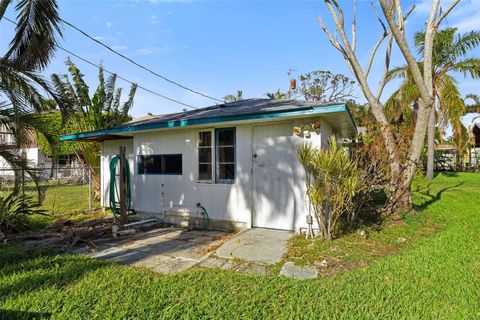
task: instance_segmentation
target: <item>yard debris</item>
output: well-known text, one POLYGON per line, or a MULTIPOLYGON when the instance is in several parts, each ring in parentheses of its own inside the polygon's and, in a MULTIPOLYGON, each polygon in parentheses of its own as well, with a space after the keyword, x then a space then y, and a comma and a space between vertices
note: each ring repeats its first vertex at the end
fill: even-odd
MULTIPOLYGON (((112 227, 114 223, 113 217, 107 217, 105 218, 92 219, 79 222, 65 219, 59 220, 48 227, 38 231, 26 234, 12 235, 3 235, 0 239, 4 244, 11 243, 21 243, 31 247, 41 247, 57 249, 61 252, 70 252, 72 249, 80 244, 85 244, 89 250, 95 250, 99 243, 112 241, 113 237, 112 232, 112 227)), ((138 226, 137 229, 144 230, 148 230, 161 223, 158 223, 154 225, 150 224, 147 226, 138 226)), ((122 235, 119 231, 118 239, 127 238, 129 234, 133 234, 128 228, 128 232, 122 235)))
POLYGON ((407 239, 403 237, 399 237, 397 240, 397 243, 402 243, 406 241, 407 239))
POLYGON ((368 236, 365 230, 363 229, 359 231, 359 235, 364 238, 367 239, 368 237, 368 236))
POLYGON ((328 267, 328 263, 326 259, 325 259, 320 262, 315 262, 315 265, 320 266, 326 268, 324 267, 328 267))

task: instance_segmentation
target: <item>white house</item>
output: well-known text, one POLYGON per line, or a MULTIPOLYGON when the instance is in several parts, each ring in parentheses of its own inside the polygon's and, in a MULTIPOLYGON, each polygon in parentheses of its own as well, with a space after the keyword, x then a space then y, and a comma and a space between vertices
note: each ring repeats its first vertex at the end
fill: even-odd
MULTIPOLYGON (((21 155, 24 155, 30 167, 41 167, 48 166, 52 164, 51 158, 47 157, 40 149, 38 144, 34 133, 31 133, 28 138, 29 140, 28 144, 21 149, 16 151, 21 155)), ((4 124, 0 124, 0 143, 3 147, 15 149, 17 148, 15 139, 13 133, 4 124)), ((0 157, 0 175, 14 175, 8 162, 2 157, 0 157)))
POLYGON ((210 227, 226 229, 259 227, 297 231, 306 225, 307 208, 305 194, 304 173, 296 156, 296 146, 303 142, 308 142, 319 148, 328 148, 328 138, 334 135, 341 139, 352 136, 357 129, 345 104, 322 104, 311 102, 288 100, 249 99, 190 111, 147 118, 118 127, 103 130, 64 136, 62 140, 102 141, 102 159, 101 200, 103 206, 108 207, 110 178, 109 165, 111 158, 119 152, 119 146, 126 146, 131 171, 132 197, 132 206, 137 212, 162 216, 169 222, 179 223, 183 220, 199 218, 197 203, 206 208, 210 218, 210 227))

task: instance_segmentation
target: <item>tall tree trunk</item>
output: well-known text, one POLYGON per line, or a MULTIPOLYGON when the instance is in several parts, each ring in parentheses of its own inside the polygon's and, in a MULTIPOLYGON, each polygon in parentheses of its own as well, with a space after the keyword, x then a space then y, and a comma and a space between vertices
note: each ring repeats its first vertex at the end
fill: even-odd
POLYGON ((416 129, 412 138, 412 142, 410 148, 409 157, 406 162, 406 163, 401 166, 398 175, 392 173, 390 194, 385 209, 394 215, 392 216, 395 217, 400 218, 402 214, 412 210, 411 190, 411 186, 418 163, 424 146, 425 136, 429 120, 429 116, 433 107, 433 103, 425 104, 421 98, 419 101, 420 106, 417 118, 416 129))
POLYGON ((408 175, 402 175, 391 181, 391 191, 388 197, 387 202, 384 208, 385 213, 395 220, 403 218, 403 214, 410 212, 412 210, 411 187, 411 179, 408 178, 408 175))
POLYGON ((435 138, 435 108, 432 107, 431 110, 428 122, 427 135, 427 166, 426 179, 430 180, 433 179, 434 175, 434 160, 435 138))

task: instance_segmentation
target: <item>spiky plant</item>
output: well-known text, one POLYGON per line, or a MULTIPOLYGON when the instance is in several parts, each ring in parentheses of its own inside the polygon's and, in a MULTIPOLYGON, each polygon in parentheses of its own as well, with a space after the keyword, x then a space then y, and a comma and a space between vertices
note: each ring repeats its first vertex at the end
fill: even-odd
POLYGON ((237 90, 237 93, 234 95, 230 94, 225 96, 223 99, 226 101, 224 102, 234 102, 243 100, 243 91, 241 90, 237 90))
POLYGON ((39 208, 38 202, 34 200, 32 195, 27 196, 17 192, 13 192, 5 195, 0 195, 0 232, 5 234, 19 232, 26 230, 29 225, 27 217, 31 215, 38 214, 45 215, 46 211, 39 208))
POLYGON ((315 217, 319 227, 321 237, 326 240, 330 240, 335 236, 338 231, 338 224, 341 218, 350 223, 354 222, 352 218, 356 211, 355 200, 363 188, 362 173, 355 162, 351 160, 349 156, 342 148, 338 146, 335 138, 330 138, 330 149, 317 149, 307 144, 300 145, 297 149, 297 154, 300 162, 305 170, 306 180, 306 192, 315 217))
POLYGON ((279 88, 276 92, 268 93, 264 94, 270 99, 275 100, 282 100, 287 99, 288 95, 287 94, 280 91, 280 89, 279 88))

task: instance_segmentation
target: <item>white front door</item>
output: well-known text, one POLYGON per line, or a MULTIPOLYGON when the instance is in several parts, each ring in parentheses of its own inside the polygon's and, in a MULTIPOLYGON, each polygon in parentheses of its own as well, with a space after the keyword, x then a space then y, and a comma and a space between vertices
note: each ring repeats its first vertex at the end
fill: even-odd
POLYGON ((294 230, 295 224, 295 211, 294 178, 297 159, 296 152, 293 142, 292 129, 292 123, 284 123, 280 124, 272 124, 254 127, 253 140, 253 226, 267 228, 289 230, 294 230))

